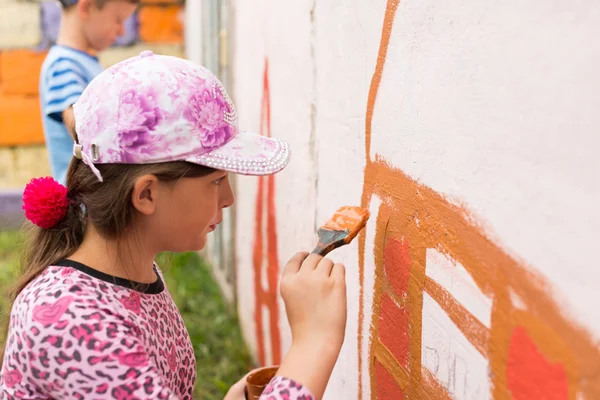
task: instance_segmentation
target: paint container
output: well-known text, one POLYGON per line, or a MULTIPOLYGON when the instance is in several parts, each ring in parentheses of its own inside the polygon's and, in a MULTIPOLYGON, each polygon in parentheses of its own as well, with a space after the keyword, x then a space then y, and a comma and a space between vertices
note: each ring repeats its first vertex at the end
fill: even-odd
POLYGON ((270 367, 265 367, 254 370, 246 379, 246 400, 258 400, 268 384, 276 374, 280 366, 268 366, 270 367))

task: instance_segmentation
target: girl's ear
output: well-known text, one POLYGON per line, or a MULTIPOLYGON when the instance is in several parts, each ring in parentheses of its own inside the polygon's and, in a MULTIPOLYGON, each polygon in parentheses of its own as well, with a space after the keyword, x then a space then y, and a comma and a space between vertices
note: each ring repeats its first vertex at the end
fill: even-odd
POLYGON ((152 215, 156 212, 157 199, 159 195, 159 182, 156 176, 149 174, 137 178, 134 184, 131 195, 131 200, 134 207, 137 211, 144 215, 152 215))

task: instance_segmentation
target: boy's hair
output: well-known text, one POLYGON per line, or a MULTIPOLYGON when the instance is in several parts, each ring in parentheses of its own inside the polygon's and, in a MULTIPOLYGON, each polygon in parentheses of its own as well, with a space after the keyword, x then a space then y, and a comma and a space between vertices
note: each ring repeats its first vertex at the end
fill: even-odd
MULTIPOLYGON (((66 10, 77 4, 78 0, 59 0, 59 2, 64 10, 66 10)), ((94 3, 98 9, 102 9, 107 2, 112 1, 116 1, 114 0, 94 0, 94 3)), ((130 3, 136 4, 140 3, 141 0, 123 0, 130 3)))
MULTIPOLYGON (((49 266, 72 255, 82 243, 87 223, 91 224, 104 237, 118 240, 128 228, 132 226, 136 218, 136 212, 131 201, 131 194, 135 180, 145 174, 154 174, 160 181, 173 182, 185 177, 201 177, 213 173, 215 169, 181 161, 140 165, 109 164, 99 165, 104 181, 100 182, 91 170, 79 159, 73 157, 68 171, 67 180, 69 207, 65 218, 51 229, 42 229, 30 223, 22 258, 20 277, 12 289, 9 296, 11 307, 20 292, 49 266)), ((0 354, 0 369, 2 365, 5 345, 1 345, 0 354)), ((3 328, 7 332, 10 318, 5 318, 6 322, 3 328)))

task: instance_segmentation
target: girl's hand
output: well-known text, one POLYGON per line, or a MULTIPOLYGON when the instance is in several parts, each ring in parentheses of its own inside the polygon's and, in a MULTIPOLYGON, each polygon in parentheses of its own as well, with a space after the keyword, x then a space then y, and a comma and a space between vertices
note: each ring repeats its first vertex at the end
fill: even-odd
POLYGON ((245 391, 246 379, 252 371, 251 371, 242 378, 231 387, 224 398, 224 400, 244 400, 246 399, 245 395, 245 391))
POLYGON ((329 344, 336 352, 341 348, 344 338, 347 314, 347 307, 345 273, 344 266, 316 254, 298 253, 290 259, 284 270, 281 285, 281 294, 285 303, 287 315, 291 328, 293 344, 301 345, 318 342, 329 344))
POLYGON ((316 254, 298 253, 289 261, 284 270, 281 285, 281 291, 292 333, 292 347, 281 364, 278 374, 304 386, 309 389, 316 400, 322 398, 330 376, 339 355, 344 338, 347 312, 345 269, 342 264, 337 264, 316 254))

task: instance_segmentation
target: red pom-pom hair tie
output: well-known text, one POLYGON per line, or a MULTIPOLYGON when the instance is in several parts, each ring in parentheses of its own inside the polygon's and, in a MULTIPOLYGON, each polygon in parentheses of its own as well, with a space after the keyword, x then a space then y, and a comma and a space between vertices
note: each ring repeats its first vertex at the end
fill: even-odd
POLYGON ((69 204, 68 195, 68 189, 51 177, 33 178, 26 186, 23 195, 23 208, 26 218, 34 224, 44 229, 49 229, 53 227, 64 218, 67 212, 69 204))

